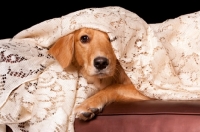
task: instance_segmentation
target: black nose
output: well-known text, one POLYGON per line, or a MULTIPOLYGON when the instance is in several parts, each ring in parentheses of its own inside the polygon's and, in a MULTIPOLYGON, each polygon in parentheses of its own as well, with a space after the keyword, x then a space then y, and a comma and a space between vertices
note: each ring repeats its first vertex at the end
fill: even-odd
POLYGON ((98 57, 94 59, 94 67, 99 70, 101 70, 105 68, 109 65, 109 62, 107 58, 103 57, 98 57))

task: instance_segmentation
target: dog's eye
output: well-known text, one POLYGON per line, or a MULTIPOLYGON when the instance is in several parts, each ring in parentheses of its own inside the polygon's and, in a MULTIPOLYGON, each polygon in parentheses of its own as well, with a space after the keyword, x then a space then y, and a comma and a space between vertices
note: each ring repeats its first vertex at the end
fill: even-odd
POLYGON ((89 42, 89 37, 86 35, 82 35, 84 36, 81 36, 80 40, 82 43, 86 43, 89 42))

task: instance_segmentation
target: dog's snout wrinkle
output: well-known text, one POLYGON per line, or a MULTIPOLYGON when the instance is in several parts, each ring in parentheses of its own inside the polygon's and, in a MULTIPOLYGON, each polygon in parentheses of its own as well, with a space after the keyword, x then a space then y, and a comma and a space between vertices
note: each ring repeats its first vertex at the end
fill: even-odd
POLYGON ((103 57, 98 57, 94 59, 94 67, 99 70, 105 69, 109 64, 109 60, 107 58, 103 57))

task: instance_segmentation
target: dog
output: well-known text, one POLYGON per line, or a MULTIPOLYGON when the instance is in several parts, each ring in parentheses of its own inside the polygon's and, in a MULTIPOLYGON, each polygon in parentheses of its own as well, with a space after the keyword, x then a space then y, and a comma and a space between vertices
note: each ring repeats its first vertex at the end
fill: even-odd
POLYGON ((121 66, 116 57, 112 48, 111 41, 106 33, 102 31, 96 29, 88 28, 81 28, 69 34, 58 39, 49 50, 49 54, 53 56, 60 64, 64 68, 66 68, 73 64, 80 72, 87 81, 88 84, 93 84, 98 88, 102 89, 94 95, 85 100, 85 101, 75 108, 75 112, 78 118, 85 121, 91 119, 102 110, 104 106, 109 104, 113 102, 132 101, 139 100, 148 100, 151 99, 143 95, 138 91, 137 91, 132 83, 121 66))

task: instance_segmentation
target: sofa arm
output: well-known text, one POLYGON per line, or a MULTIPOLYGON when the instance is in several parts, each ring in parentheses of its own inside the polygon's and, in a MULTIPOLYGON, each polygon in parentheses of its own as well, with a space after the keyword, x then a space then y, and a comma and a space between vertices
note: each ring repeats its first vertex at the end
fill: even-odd
POLYGON ((130 103, 114 103, 107 106, 104 109, 96 118, 90 121, 85 122, 78 119, 75 120, 75 132, 114 132, 171 132, 178 132, 176 131, 185 132, 200 132, 200 101, 166 101, 154 100, 152 101, 138 101, 130 103))

